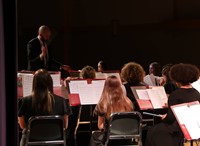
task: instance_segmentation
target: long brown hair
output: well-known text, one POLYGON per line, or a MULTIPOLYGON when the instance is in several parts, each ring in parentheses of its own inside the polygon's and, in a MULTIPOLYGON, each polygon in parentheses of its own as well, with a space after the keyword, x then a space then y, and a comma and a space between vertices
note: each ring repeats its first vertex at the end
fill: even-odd
POLYGON ((97 105, 97 109, 99 113, 103 114, 109 119, 111 113, 118 112, 132 111, 133 109, 133 105, 129 98, 126 96, 124 94, 122 89, 120 80, 115 76, 108 76, 106 80, 104 86, 102 94, 100 99, 97 105))
POLYGON ((53 95, 52 96, 53 90, 53 81, 50 75, 47 71, 43 69, 40 69, 35 72, 33 80, 32 93, 32 105, 36 112, 36 113, 41 114, 47 114, 51 113, 52 109, 52 105, 53 95))

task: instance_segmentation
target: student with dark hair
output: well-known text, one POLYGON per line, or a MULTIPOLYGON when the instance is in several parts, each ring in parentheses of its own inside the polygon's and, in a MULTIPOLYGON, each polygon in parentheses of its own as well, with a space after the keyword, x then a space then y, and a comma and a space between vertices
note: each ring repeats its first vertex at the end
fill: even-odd
POLYGON ((27 135, 26 136, 27 130, 27 126, 29 118, 33 116, 50 115, 60 115, 64 117, 66 124, 66 129, 68 126, 68 117, 71 113, 71 109, 67 100, 63 97, 61 97, 53 93, 53 82, 52 78, 49 73, 45 70, 44 69, 40 69, 35 72, 33 80, 32 91, 31 95, 27 96, 22 99, 22 103, 18 113, 18 122, 20 126, 21 129, 23 129, 22 136, 20 143, 20 146, 25 146, 25 143, 27 135))
POLYGON ((97 71, 101 72, 107 70, 107 64, 103 61, 102 60, 98 62, 97 67, 98 67, 97 71))
POLYGON ((149 74, 153 74, 155 76, 161 76, 161 65, 157 62, 152 62, 149 66, 149 74))
POLYGON ((124 90, 126 96, 131 100, 135 107, 135 110, 139 110, 139 106, 138 105, 131 89, 131 86, 146 86, 146 85, 143 81, 143 80, 145 73, 145 72, 142 66, 139 64, 135 62, 129 62, 125 64, 124 64, 121 70, 121 78, 123 82, 123 86, 122 86, 124 90))
POLYGON ((150 63, 149 67, 149 71, 148 76, 147 74, 144 78, 144 82, 149 85, 152 86, 159 86, 161 74, 161 65, 157 62, 154 62, 150 63))
POLYGON ((183 146, 183 141, 184 139, 183 134, 170 107, 170 106, 178 104, 191 102, 195 101, 199 101, 200 103, 200 94, 196 89, 191 86, 192 85, 190 84, 199 79, 199 74, 200 76, 199 70, 195 65, 189 64, 179 63, 181 64, 176 64, 171 67, 170 72, 170 78, 175 82, 178 87, 178 88, 171 93, 168 98, 168 113, 162 116, 163 121, 155 125, 148 131, 145 143, 145 146, 183 146))
POLYGON ((171 68, 173 65, 171 64, 167 64, 163 66, 161 73, 162 73, 163 81, 162 85, 164 86, 165 91, 168 96, 170 95, 170 93, 177 89, 177 86, 175 82, 171 80, 170 76, 170 72, 171 68))

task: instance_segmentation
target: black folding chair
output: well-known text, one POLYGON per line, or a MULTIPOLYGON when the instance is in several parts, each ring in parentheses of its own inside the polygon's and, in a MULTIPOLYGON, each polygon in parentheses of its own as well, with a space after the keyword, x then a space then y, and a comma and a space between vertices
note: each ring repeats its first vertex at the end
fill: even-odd
POLYGON ((52 115, 50 116, 35 116, 30 118, 28 122, 27 137, 26 142, 26 146, 33 145, 61 145, 66 146, 66 142, 65 125, 65 121, 63 117, 58 115, 52 115))
POLYGON ((140 113, 138 112, 120 112, 111 114, 109 122, 109 125, 106 142, 105 141, 105 146, 115 145, 116 146, 127 146, 125 145, 134 146, 142 146, 142 117, 140 113))

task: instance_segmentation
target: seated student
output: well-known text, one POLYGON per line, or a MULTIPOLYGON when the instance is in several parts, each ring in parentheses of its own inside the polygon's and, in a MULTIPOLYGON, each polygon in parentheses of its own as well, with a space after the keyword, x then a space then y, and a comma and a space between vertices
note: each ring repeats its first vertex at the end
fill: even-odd
POLYGON ((49 73, 44 69, 40 69, 35 72, 33 80, 32 90, 32 94, 28 96, 23 98, 18 114, 18 122, 20 126, 21 129, 23 129, 22 137, 20 142, 20 146, 25 146, 25 143, 27 135, 26 134, 28 119, 33 116, 48 115, 60 115, 64 117, 66 124, 66 129, 68 126, 68 117, 71 113, 71 110, 67 101, 64 97, 61 97, 53 93, 53 81, 49 73))
POLYGON ((170 107, 170 106, 178 104, 190 102, 195 101, 200 101, 200 93, 195 89, 191 86, 191 83, 199 79, 199 69, 194 65, 190 64, 186 64, 180 63, 181 64, 176 64, 171 67, 170 72, 170 78, 177 84, 178 88, 172 92, 168 98, 168 110, 167 114, 163 115, 162 120, 163 121, 155 125, 148 131, 145 143, 145 146, 183 146, 183 134, 170 107))
POLYGON ((102 72, 106 70, 107 70, 107 64, 103 61, 102 60, 98 62, 97 67, 98 67, 97 71, 102 72))
MULTIPOLYGON (((69 116, 69 125, 67 131, 66 130, 67 136, 67 146, 75 146, 77 141, 75 141, 75 139, 74 135, 76 126, 77 126, 79 110, 80 106, 73 106, 71 107, 72 111, 73 114, 69 116)), ((95 69, 91 66, 89 65, 87 65, 83 67, 80 71, 80 78, 83 79, 94 79, 96 78, 95 69)), ((87 114, 84 115, 87 115, 88 113, 88 106, 83 106, 82 109, 82 113, 86 112, 87 114)), ((64 81, 66 82, 68 80, 73 80, 73 78, 68 78, 64 81)), ((66 84, 65 85, 66 87, 66 84)))
POLYGON ((92 79, 96 78, 96 71, 92 66, 88 65, 84 67, 83 67, 80 73, 80 76, 84 79, 92 79))
POLYGON ((162 73, 163 80, 162 83, 159 83, 163 86, 164 86, 165 91, 168 96, 170 95, 170 93, 177 89, 177 86, 175 82, 171 80, 169 75, 171 67, 174 65, 171 64, 167 64, 163 66, 162 70, 161 74, 162 73))
POLYGON ((149 74, 144 77, 144 82, 149 85, 152 86, 159 86, 161 74, 161 67, 159 63, 157 62, 152 62, 149 66, 149 74))
POLYGON ((135 110, 139 110, 139 108, 135 98, 131 89, 131 86, 146 86, 146 85, 143 81, 143 80, 145 73, 145 72, 142 66, 139 64, 135 62, 129 62, 125 64, 124 65, 121 70, 121 78, 123 82, 123 86, 122 86, 124 90, 126 96, 129 97, 129 98, 133 103, 135 107, 135 110))
POLYGON ((98 127, 101 132, 94 132, 91 137, 90 141, 89 146, 95 146, 102 145, 105 143, 106 137, 107 128, 109 119, 111 114, 115 112, 126 112, 133 111, 134 108, 132 103, 130 99, 126 96, 125 96, 121 87, 121 83, 119 79, 115 76, 109 76, 108 78, 107 76, 104 86, 103 91, 101 95, 100 99, 96 106, 94 110, 94 115, 97 115, 98 117, 98 127))

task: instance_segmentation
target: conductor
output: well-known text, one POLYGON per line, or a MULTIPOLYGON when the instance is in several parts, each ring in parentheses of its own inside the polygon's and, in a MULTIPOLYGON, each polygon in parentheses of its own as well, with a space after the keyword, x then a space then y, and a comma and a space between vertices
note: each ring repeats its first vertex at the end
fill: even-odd
POLYGON ((49 71, 61 71, 65 70, 62 68, 67 66, 70 68, 68 65, 64 65, 54 59, 52 55, 51 51, 49 48, 49 42, 51 35, 51 31, 49 27, 45 25, 43 25, 39 27, 37 37, 34 38, 29 41, 27 45, 27 53, 28 65, 27 70, 30 71, 35 71, 39 69, 45 69, 49 71))

